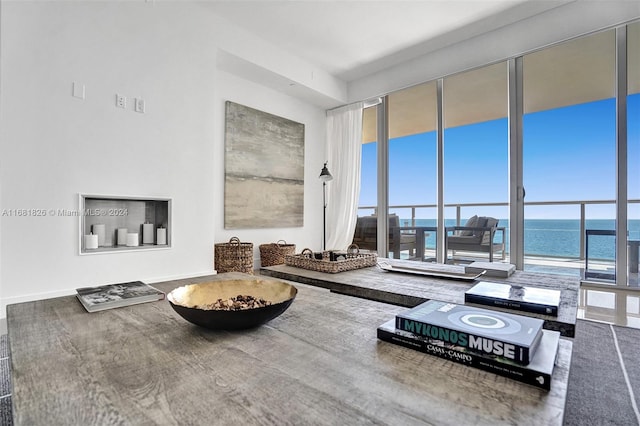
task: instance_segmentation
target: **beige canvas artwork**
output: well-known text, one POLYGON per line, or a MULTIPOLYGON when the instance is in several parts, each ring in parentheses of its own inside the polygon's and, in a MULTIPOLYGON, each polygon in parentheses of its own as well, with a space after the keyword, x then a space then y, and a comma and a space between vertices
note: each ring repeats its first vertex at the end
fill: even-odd
POLYGON ((304 125, 284 118, 235 103, 226 101, 225 153, 225 229, 278 228, 303 226, 304 194, 304 125))

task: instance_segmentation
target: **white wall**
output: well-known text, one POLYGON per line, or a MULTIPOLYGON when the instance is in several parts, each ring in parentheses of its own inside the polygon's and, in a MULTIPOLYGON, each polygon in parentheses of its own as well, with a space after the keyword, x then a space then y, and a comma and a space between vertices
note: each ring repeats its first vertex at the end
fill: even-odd
MULTIPOLYGON (((217 71, 215 117, 224 117, 225 101, 231 101, 305 124, 305 161, 304 226, 300 228, 229 230, 224 230, 224 203, 216 204, 214 218, 216 242, 226 242, 233 236, 238 236, 242 241, 254 242, 256 268, 259 266, 259 244, 272 243, 282 239, 289 243, 296 244, 297 252, 306 247, 318 250, 322 247, 322 201, 321 182, 318 177, 325 161, 324 137, 325 133, 325 111, 319 108, 223 71, 217 71)), ((219 155, 215 161, 215 199, 224 200, 224 155, 219 155)), ((224 120, 218 120, 214 144, 216 152, 224 153, 224 135, 225 129, 224 120)))
POLYGON ((162 250, 78 256, 78 218, 49 215, 42 217, 0 216, 0 317, 4 317, 6 304, 74 293, 75 287, 138 279, 150 282, 213 272, 213 243, 228 240, 229 234, 223 230, 224 100, 228 99, 305 123, 307 152, 304 228, 236 232, 243 239, 259 243, 283 238, 301 245, 319 246, 321 237, 321 194, 317 179, 324 149, 324 113, 317 108, 225 74, 217 75, 216 54, 222 29, 201 5, 178 2, 2 2, 0 29, 0 209, 8 213, 15 209, 78 209, 78 193, 137 196, 164 196, 173 198, 173 248, 162 250), (86 85, 86 100, 72 97, 73 81, 86 85), (134 112, 132 98, 141 96, 146 102, 146 114, 134 112), (115 108, 115 93, 127 95, 129 103, 126 110, 115 108))
POLYGON ((2 4, 2 104, 0 153, 3 212, 10 212, 14 209, 78 210, 78 193, 173 197, 173 248, 169 250, 78 256, 78 218, 47 214, 43 217, 1 217, 1 263, 2 314, 7 303, 68 293, 76 287, 135 279, 155 280, 160 278, 212 272, 213 214, 215 202, 213 198, 214 125, 212 120, 215 111, 213 99, 216 66, 215 47, 205 21, 192 12, 188 22, 178 19, 170 8, 152 7, 144 3, 131 4, 43 3, 9 3, 2 4), (86 100, 72 97, 72 81, 86 85, 86 100), (145 99, 147 113, 134 113, 132 99, 139 96, 145 99), (127 95, 129 102, 126 109, 115 108, 115 93, 127 95))

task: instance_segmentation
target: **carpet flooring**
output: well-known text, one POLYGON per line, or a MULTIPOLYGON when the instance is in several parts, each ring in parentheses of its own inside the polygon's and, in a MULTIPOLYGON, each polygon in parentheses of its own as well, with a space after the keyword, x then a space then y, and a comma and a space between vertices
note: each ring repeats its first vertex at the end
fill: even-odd
POLYGON ((640 330, 580 320, 577 325, 573 348, 564 420, 564 426, 595 426, 618 425, 623 426, 640 425, 640 414, 638 410, 640 403, 640 330))
MULTIPOLYGON (((640 359, 640 330, 586 321, 578 320, 574 342, 564 420, 564 426, 640 426, 640 359)), ((13 426, 11 411, 11 377, 7 338, 6 334, 0 336, 0 426, 13 426)))
POLYGON ((11 376, 8 343, 7 335, 5 334, 0 336, 0 426, 13 426, 11 398, 11 376))

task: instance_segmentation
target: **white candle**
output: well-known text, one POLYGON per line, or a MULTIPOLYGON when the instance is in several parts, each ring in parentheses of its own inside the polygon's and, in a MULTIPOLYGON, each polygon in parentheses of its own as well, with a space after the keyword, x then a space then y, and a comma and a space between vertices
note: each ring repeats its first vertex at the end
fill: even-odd
POLYGON ((139 240, 138 233, 128 233, 127 236, 127 244, 125 244, 129 247, 134 247, 139 245, 139 240))
POLYGON ((84 235, 85 249, 88 250, 93 249, 97 249, 98 247, 98 235, 92 234, 88 234, 90 235, 84 235))
POLYGON ((143 224, 142 235, 143 244, 153 244, 154 242, 154 234, 153 230, 154 228, 154 224, 150 223, 145 223, 143 224))
POLYGON ((159 228, 157 229, 157 233, 156 244, 159 245, 165 245, 167 244, 166 233, 166 228, 159 228))
POLYGON ((120 228, 118 229, 117 230, 117 244, 121 246, 125 246, 127 243, 127 239, 128 229, 126 228, 120 228))
POLYGON ((94 224, 92 227, 93 235, 97 235, 98 241, 98 246, 104 246, 105 244, 105 225, 103 224, 94 224))

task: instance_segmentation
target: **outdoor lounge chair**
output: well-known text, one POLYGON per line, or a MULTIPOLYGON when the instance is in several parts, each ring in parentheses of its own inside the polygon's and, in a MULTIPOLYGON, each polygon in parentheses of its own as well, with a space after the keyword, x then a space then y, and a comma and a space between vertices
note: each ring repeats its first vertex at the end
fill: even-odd
POLYGON ((493 263, 494 254, 501 251, 501 259, 504 260, 506 255, 505 250, 505 227, 497 227, 499 220, 491 217, 483 217, 473 216, 466 222, 464 226, 454 226, 445 228, 445 248, 447 256, 449 251, 480 252, 489 254, 489 261, 493 263), (497 232, 502 232, 501 238, 499 243, 494 243, 494 237, 497 232))
MULTIPOLYGON (((410 233, 402 231, 399 225, 399 220, 398 216, 394 214, 389 214, 389 233, 389 251, 393 253, 394 258, 399 259, 401 251, 409 250, 411 256, 415 253, 416 247, 416 236, 415 231, 410 233)), ((367 250, 377 251, 377 215, 366 216, 358 217, 353 240, 353 244, 357 244, 360 249, 367 250)))

